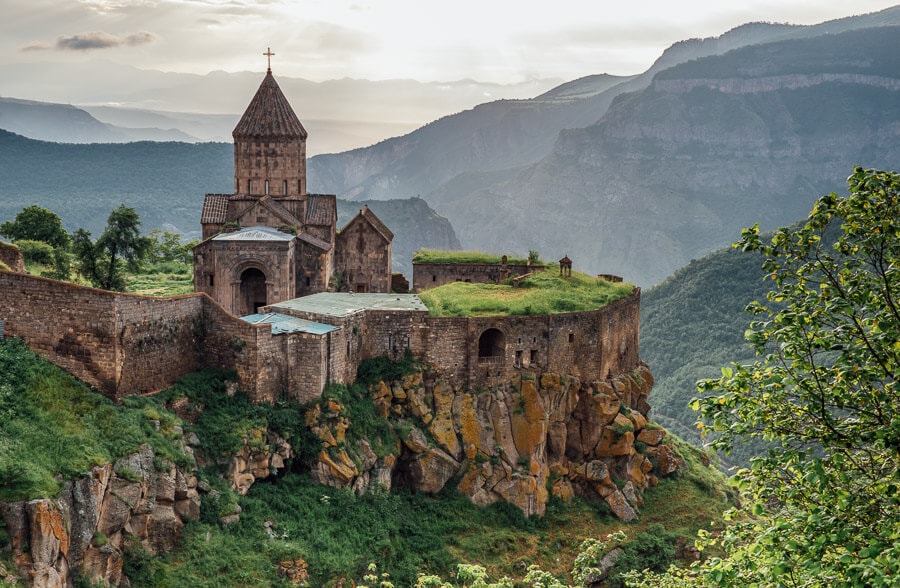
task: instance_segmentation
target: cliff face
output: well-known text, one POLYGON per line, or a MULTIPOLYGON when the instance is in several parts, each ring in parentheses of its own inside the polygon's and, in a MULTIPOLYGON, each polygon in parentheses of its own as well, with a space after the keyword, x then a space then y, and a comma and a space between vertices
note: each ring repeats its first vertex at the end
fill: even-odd
POLYGON ((455 389, 418 372, 393 382, 380 382, 369 389, 378 414, 400 432, 401 441, 392 447, 376 447, 375 439, 358 439, 349 433, 355 425, 346 406, 334 400, 322 400, 307 412, 307 423, 322 445, 312 469, 312 477, 322 484, 353 489, 357 492, 386 491, 396 484, 435 494, 453 479, 459 479, 457 489, 481 506, 502 500, 517 505, 526 515, 542 515, 551 494, 568 501, 575 493, 606 501, 615 515, 626 521, 636 519, 642 491, 676 470, 682 459, 664 442, 666 431, 648 422, 649 405, 647 399, 653 380, 649 370, 644 366, 632 373, 610 380, 586 382, 548 372, 538 377, 526 374, 504 385, 475 392, 455 389))
POLYGON ((101 467, 94 467, 89 476, 65 483, 58 498, 0 504, 0 512, 9 535, 13 556, 20 576, 36 588, 59 588, 71 586, 73 575, 114 586, 130 585, 123 571, 123 551, 139 545, 152 554, 170 552, 177 544, 185 521, 199 519, 200 503, 196 477, 168 464, 158 471, 153 450, 145 444, 138 452, 101 467))

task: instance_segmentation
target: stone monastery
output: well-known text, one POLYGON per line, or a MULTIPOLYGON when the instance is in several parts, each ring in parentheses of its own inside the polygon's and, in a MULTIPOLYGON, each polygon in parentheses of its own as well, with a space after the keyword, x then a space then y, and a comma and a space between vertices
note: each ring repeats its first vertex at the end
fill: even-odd
MULTIPOLYGON (((408 350, 443 381, 469 390, 506 381, 522 372, 567 374, 585 380, 614 378, 641 368, 638 344, 640 290, 636 287, 630 296, 592 311, 533 316, 433 317, 415 293, 390 293, 393 232, 365 206, 340 232, 336 229, 336 196, 307 193, 306 168, 307 133, 276 82, 270 68, 234 131, 234 194, 206 194, 201 215, 203 241, 194 248, 194 294, 165 298, 152 298, 98 290, 15 272, 0 272, 0 319, 7 335, 23 337, 33 349, 113 398, 162 390, 183 375, 205 366, 235 368, 242 388, 257 401, 286 397, 305 402, 318 397, 328 382, 353 382, 360 361, 377 356, 398 357, 408 350)), ((498 267, 466 268, 465 281, 496 281, 498 267)), ((438 284, 441 268, 430 265, 414 280, 417 290, 438 284)), ((528 270, 503 267, 500 276, 528 270)), ((445 277, 464 269, 444 270, 445 277)))
MULTIPOLYGON (((436 493, 454 476, 462 476, 457 488, 479 505, 505 499, 527 514, 543 514, 550 493, 567 500, 576 491, 601 499, 623 520, 636 520, 643 490, 677 469, 680 458, 663 441, 666 431, 647 425, 653 377, 639 358, 640 289, 597 309, 546 315, 432 317, 416 293, 391 293, 392 232, 366 207, 337 232, 335 196, 306 192, 306 132, 269 71, 234 131, 234 194, 206 194, 201 217, 203 240, 194 250, 194 294, 164 298, 115 293, 26 274, 19 249, 0 243, 0 260, 12 271, 0 271, 0 336, 20 336, 30 348, 112 398, 162 391, 183 376, 207 366, 234 369, 240 388, 256 402, 287 399, 310 403, 305 422, 324 444, 310 470, 314 481, 363 492, 399 484, 436 493), (348 425, 340 404, 321 398, 328 383, 352 383, 363 360, 379 357, 397 359, 408 352, 421 362, 424 370, 399 382, 382 382, 370 393, 380 416, 398 418, 411 427, 409 435, 390 455, 378 457, 363 440, 355 447, 335 447, 348 425)), ((453 281, 490 282, 521 279, 534 266, 502 264, 413 264, 415 292, 453 281)), ((255 478, 270 475, 269 456, 257 466, 233 466, 232 486, 244 493, 255 478)), ((565 257, 559 267, 571 276, 571 261, 565 257)))

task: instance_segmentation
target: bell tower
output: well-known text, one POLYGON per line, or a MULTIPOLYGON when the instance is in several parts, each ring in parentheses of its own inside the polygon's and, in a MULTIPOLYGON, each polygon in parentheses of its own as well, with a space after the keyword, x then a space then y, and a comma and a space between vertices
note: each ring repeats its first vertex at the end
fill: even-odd
MULTIPOLYGON (((307 192, 306 181, 306 141, 308 134, 272 75, 271 58, 273 54, 269 48, 265 54, 269 61, 266 76, 232 133, 234 141, 234 153, 235 195, 259 198, 267 195, 276 199, 305 200, 307 192)), ((303 206, 288 206, 299 213, 303 206)))

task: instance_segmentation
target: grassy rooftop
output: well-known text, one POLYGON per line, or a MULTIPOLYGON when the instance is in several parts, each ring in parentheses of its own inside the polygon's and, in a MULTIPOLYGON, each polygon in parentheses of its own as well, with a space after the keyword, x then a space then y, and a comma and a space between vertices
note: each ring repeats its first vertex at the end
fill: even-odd
POLYGON ((546 271, 536 273, 522 280, 518 286, 456 282, 419 293, 421 299, 429 309, 431 316, 479 316, 552 314, 592 310, 628 296, 635 288, 631 283, 619 282, 615 283, 574 271, 571 277, 559 277, 558 266, 550 265, 546 271))
MULTIPOLYGON (((421 249, 413 255, 412 262, 417 263, 480 264, 501 264, 503 255, 479 251, 465 250, 449 250, 421 249)), ((507 263, 515 265, 523 265, 527 263, 528 259, 524 257, 507 256, 507 263)))

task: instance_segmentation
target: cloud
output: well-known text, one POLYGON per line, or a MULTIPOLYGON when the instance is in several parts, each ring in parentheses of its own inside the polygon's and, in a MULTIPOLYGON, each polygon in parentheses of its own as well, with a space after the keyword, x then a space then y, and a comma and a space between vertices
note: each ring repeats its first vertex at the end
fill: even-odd
POLYGON ((58 51, 84 51, 96 49, 105 49, 123 46, 136 46, 150 43, 156 40, 156 36, 148 32, 138 32, 119 37, 102 32, 78 33, 71 36, 59 36, 53 45, 42 42, 33 42, 21 48, 24 52, 54 49, 58 51))

